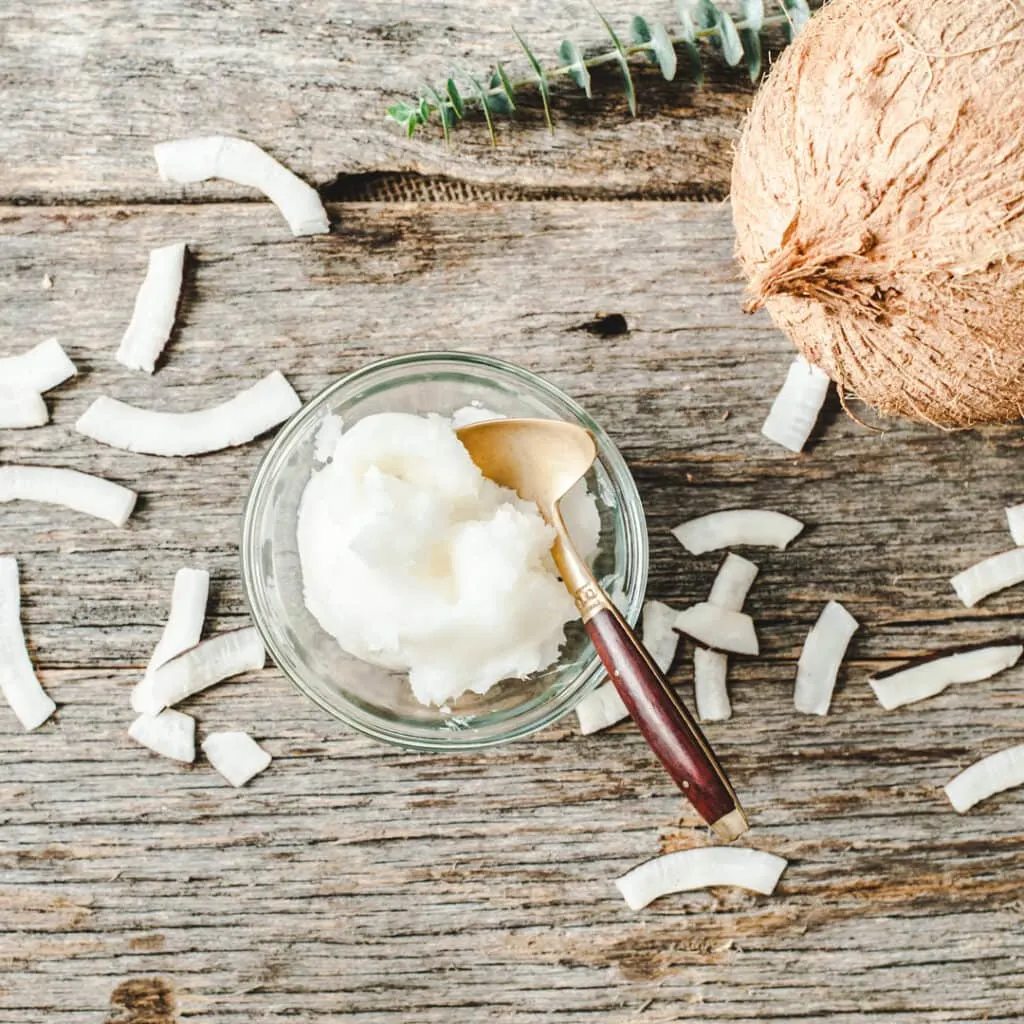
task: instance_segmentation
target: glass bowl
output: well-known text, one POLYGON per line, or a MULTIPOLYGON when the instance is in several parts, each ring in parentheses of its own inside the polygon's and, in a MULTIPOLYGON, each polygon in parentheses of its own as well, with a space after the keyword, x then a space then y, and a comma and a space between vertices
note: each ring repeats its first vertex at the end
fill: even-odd
POLYGON ((648 573, 648 545, 645 519, 637 488, 623 458, 604 432, 579 406, 546 381, 518 367, 491 358, 458 353, 420 353, 377 362, 334 383, 306 405, 280 432, 256 473, 246 506, 241 550, 243 581, 253 617, 271 656, 297 688, 335 717, 376 739, 409 748, 440 751, 473 749, 521 738, 559 719, 604 678, 603 668, 581 624, 571 623, 559 661, 543 672, 499 683, 483 695, 467 694, 448 705, 448 712, 416 702, 405 674, 390 671, 347 655, 305 607, 296 533, 299 504, 307 482, 320 465, 313 459, 316 434, 328 414, 341 416, 346 429, 365 416, 381 412, 437 413, 447 415, 472 404, 511 417, 555 418, 577 423, 591 430, 598 442, 599 456, 587 478, 601 515, 601 543, 593 564, 595 575, 615 598, 628 621, 634 625, 641 611, 648 573))

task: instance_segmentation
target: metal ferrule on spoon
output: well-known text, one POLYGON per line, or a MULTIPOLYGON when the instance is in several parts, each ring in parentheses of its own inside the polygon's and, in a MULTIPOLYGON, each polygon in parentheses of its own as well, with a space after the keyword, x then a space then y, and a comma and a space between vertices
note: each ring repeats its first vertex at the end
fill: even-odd
POLYGON ((535 502, 557 534, 552 554, 565 585, 572 594, 584 624, 598 654, 632 718, 667 771, 695 809, 721 839, 731 841, 749 828, 733 789, 701 731, 643 645, 588 570, 572 544, 558 508, 558 501, 587 471, 597 455, 596 443, 589 431, 570 423, 545 420, 505 420, 481 423, 459 430, 457 435, 485 476, 535 502))

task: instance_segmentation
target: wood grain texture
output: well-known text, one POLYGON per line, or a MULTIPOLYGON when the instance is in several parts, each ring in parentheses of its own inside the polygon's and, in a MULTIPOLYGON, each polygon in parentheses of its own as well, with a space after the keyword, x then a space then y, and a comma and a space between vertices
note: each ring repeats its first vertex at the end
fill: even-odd
MULTIPOLYGON (((414 5, 398 0, 361 4, 314 0, 291 4, 236 0, 228 4, 167 0, 8 0, 0 19, 0 154, 0 200, 53 203, 103 200, 168 202, 186 196, 246 198, 249 191, 221 183, 186 190, 158 182, 151 154, 152 144, 171 137, 211 133, 241 134, 263 146, 316 186, 373 172, 410 171, 514 189, 570 192, 576 195, 662 193, 687 197, 722 196, 726 192, 733 144, 753 90, 743 69, 728 69, 718 55, 708 51, 706 87, 699 91, 686 82, 665 83, 656 68, 636 68, 640 114, 630 117, 616 70, 595 69, 593 102, 570 86, 554 89, 557 134, 548 134, 535 90, 525 90, 514 123, 499 123, 500 146, 492 149, 481 116, 457 130, 448 151, 436 125, 411 141, 383 118, 388 104, 417 97, 424 82, 441 83, 454 68, 484 76, 498 59, 520 78, 529 73, 509 26, 514 23, 545 62, 555 63, 560 41, 568 34, 585 47, 605 47, 603 32, 589 5, 577 0, 558 5, 526 0, 487 10, 471 0, 414 5)), ((626 39, 630 17, 641 10, 626 0, 609 0, 601 8, 626 39)), ((660 0, 641 12, 675 26, 672 0, 660 0)), ((782 33, 775 28, 765 38, 781 45, 782 33)))
MULTIPOLYGON (((49 395, 54 425, 0 436, 0 459, 94 471, 142 490, 139 511, 123 531, 54 509, 0 505, 0 552, 22 559, 25 626, 43 683, 61 706, 54 720, 29 736, 0 708, 0 1019, 9 1024, 49 1022, 476 1022, 914 1022, 1018 1021, 1024 1011, 1022 794, 1006 793, 959 818, 939 787, 972 760, 1020 740, 1022 668, 894 713, 881 711, 864 680, 871 669, 923 649, 1019 634, 1019 591, 964 610, 947 583, 951 573, 1010 544, 1001 507, 1020 498, 1021 434, 1013 429, 946 435, 903 423, 872 435, 831 408, 811 450, 795 458, 759 438, 758 429, 792 353, 762 317, 743 316, 726 209, 682 204, 552 203, 345 205, 336 236, 294 240, 270 205, 0 209, 0 356, 56 333, 80 368, 79 378, 49 395), (247 621, 238 572, 237 532, 248 481, 267 442, 191 460, 153 458, 105 449, 73 433, 73 420, 101 392, 163 408, 200 407, 278 368, 305 397, 374 357, 446 346, 493 354, 536 369, 582 402, 623 447, 647 505, 653 563, 650 594, 679 606, 706 597, 720 559, 688 556, 668 533, 681 518, 742 504, 780 508, 810 524, 788 552, 748 552, 762 567, 746 607, 758 624, 763 656, 730 659, 734 720, 707 728, 753 822, 747 842, 791 859, 774 898, 722 891, 667 898, 638 915, 627 911, 611 880, 651 854, 707 842, 631 724, 581 739, 570 720, 529 740, 477 755, 428 756, 384 748, 335 724, 269 669, 190 700, 201 729, 247 728, 276 759, 246 790, 233 791, 204 763, 182 768, 129 742, 128 694, 158 637, 176 568, 189 563, 212 570, 211 632, 247 621), (179 328, 156 377, 124 371, 112 359, 152 245, 182 238, 193 246, 179 328), (860 622, 828 719, 797 716, 791 706, 797 653, 826 599, 839 598, 860 622), (611 312, 625 317, 629 332, 605 338, 579 328, 611 312)), ((690 701, 690 652, 681 650, 672 677, 690 701)))

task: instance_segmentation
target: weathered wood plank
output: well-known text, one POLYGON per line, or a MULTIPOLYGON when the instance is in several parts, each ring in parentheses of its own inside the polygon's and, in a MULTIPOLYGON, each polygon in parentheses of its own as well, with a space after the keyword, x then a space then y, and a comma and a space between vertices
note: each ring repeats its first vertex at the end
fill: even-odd
MULTIPOLYGON (((834 411, 815 447, 796 459, 760 440, 757 430, 791 353, 763 318, 741 315, 727 210, 681 204, 549 204, 345 205, 338 236, 294 241, 270 206, 0 209, 0 356, 56 332, 83 372, 50 397, 54 426, 0 437, 2 460, 74 466, 142 488, 141 511, 123 532, 56 510, 0 506, 0 551, 23 559, 26 628, 44 683, 61 706, 55 720, 29 736, 0 708, 0 1018, 13 1024, 67 1021, 471 1021, 837 1021, 846 1024, 1018 1020, 1024 1012, 1020 886, 1024 877, 1020 794, 1005 794, 961 819, 937 788, 968 761, 1020 739, 1020 669, 895 713, 882 713, 863 681, 871 667, 918 649, 1017 633, 1020 595, 1010 592, 969 611, 958 606, 948 575, 1009 543, 1001 506, 1019 497, 1020 434, 1009 428, 946 436, 902 423, 876 437, 834 411), (718 559, 687 557, 667 532, 681 517, 744 503, 784 508, 811 525, 788 553, 756 552, 763 571, 750 597, 765 655, 734 666, 734 721, 709 730, 755 822, 749 842, 792 859, 775 899, 725 892, 670 898, 635 916, 620 901, 610 879, 655 852, 705 842, 630 725, 581 739, 569 721, 531 740, 480 755, 427 756, 386 749, 336 726, 269 669, 192 701, 202 729, 248 728, 278 759, 248 790, 233 792, 205 765, 184 769, 137 749, 127 738, 127 694, 158 635, 174 570, 187 561, 214 571, 212 630, 245 621, 235 538, 248 480, 267 442, 194 460, 162 460, 101 449, 72 432, 74 418, 100 392, 168 408, 204 405, 279 367, 307 398, 337 375, 384 354, 451 346, 503 356, 541 372, 581 400, 623 445, 647 503, 653 561, 651 594, 679 605, 705 596, 718 559), (195 245, 183 313, 166 365, 153 379, 121 370, 112 359, 151 245, 182 238, 195 245), (789 706, 797 653, 822 603, 837 596, 862 622, 829 719, 797 718, 789 706), (625 314, 630 333, 605 339, 576 328, 609 311, 625 314)), ((688 657, 673 672, 688 693, 688 657)))
MULTIPOLYGON (((492 149, 480 117, 455 132, 453 149, 446 151, 436 127, 411 141, 383 117, 388 104, 416 96, 424 82, 441 82, 455 67, 483 75, 500 59, 524 77, 528 69, 508 25, 512 20, 543 59, 555 61, 561 39, 570 34, 583 45, 605 46, 600 24, 585 4, 555 5, 529 0, 483 16, 478 3, 461 0, 412 7, 394 0, 366 5, 315 0, 282 8, 255 0, 218 4, 125 0, 103 3, 11 0, 0 17, 0 154, 0 201, 61 202, 88 200, 173 201, 186 192, 158 182, 150 152, 153 142, 184 135, 216 132, 249 136, 317 186, 332 182, 336 176, 401 170, 529 189, 555 189, 576 194, 666 192, 689 198, 724 195, 737 129, 752 89, 743 69, 728 69, 717 55, 708 53, 707 85, 701 92, 684 82, 664 83, 656 69, 637 67, 641 116, 630 118, 616 70, 598 69, 591 104, 571 87, 554 91, 558 132, 548 135, 537 98, 525 92, 515 125, 499 124, 501 144, 492 149)), ((641 12, 675 25, 670 0, 641 11, 625 0, 610 0, 601 8, 627 38, 630 16, 641 12)), ((245 197, 248 192, 224 184, 187 191, 188 195, 245 197)))

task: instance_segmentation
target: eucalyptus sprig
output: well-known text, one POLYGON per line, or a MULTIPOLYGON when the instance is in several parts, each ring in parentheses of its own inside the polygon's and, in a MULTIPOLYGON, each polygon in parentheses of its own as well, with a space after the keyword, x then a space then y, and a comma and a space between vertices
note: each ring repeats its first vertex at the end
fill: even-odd
POLYGON ((468 108, 481 108, 492 144, 498 143, 493 118, 514 113, 518 91, 532 87, 538 90, 547 126, 553 132, 551 109, 551 84, 567 77, 590 98, 592 94, 590 68, 613 63, 620 69, 629 110, 635 117, 638 105, 630 62, 643 59, 658 66, 665 80, 674 80, 680 70, 699 87, 704 83, 700 44, 703 40, 719 48, 730 67, 745 62, 752 82, 760 77, 762 66, 761 30, 774 25, 784 25, 790 41, 812 16, 807 0, 774 0, 777 13, 767 13, 764 0, 738 0, 743 18, 735 20, 712 0, 675 0, 679 27, 672 33, 663 24, 638 15, 631 18, 631 43, 624 43, 609 21, 595 8, 595 12, 612 46, 586 57, 576 42, 565 38, 559 49, 559 65, 545 68, 518 31, 511 29, 527 60, 531 73, 525 78, 512 79, 501 62, 495 65, 485 83, 468 72, 452 73, 441 88, 426 84, 415 102, 398 103, 387 109, 387 117, 404 127, 409 137, 437 115, 447 145, 452 127, 465 117, 468 108))

